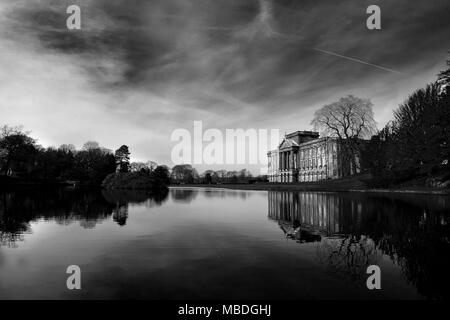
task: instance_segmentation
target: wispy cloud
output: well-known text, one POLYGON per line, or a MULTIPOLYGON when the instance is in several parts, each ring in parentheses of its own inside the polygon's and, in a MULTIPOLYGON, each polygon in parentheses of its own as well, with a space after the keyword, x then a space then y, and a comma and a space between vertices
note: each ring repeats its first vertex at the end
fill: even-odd
POLYGON ((230 127, 279 128, 284 131, 308 128, 314 109, 347 94, 353 94, 373 100, 378 123, 384 124, 391 115, 391 111, 414 89, 432 80, 443 65, 449 48, 445 40, 450 29, 448 1, 440 0, 412 4, 408 1, 378 1, 382 11, 382 30, 372 31, 366 29, 366 9, 371 1, 249 0, 236 1, 222 0, 17 0, 0 3, 0 36, 1 62, 0 110, 3 122, 20 123, 34 131, 44 144, 81 143, 88 139, 97 139, 111 149, 122 143, 129 143, 135 158, 170 162, 170 135, 173 129, 191 126, 193 120, 203 120, 207 126, 222 128, 230 127), (82 9, 82 31, 70 32, 65 27, 66 7, 70 4, 79 4, 82 9))

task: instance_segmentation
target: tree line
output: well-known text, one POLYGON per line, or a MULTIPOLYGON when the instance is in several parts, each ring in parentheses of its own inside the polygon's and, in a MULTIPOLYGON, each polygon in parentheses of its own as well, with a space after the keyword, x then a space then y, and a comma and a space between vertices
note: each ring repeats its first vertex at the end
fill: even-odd
POLYGON ((96 142, 90 141, 85 143, 81 150, 77 150, 73 145, 69 144, 62 145, 58 148, 52 147, 45 148, 37 144, 36 140, 20 127, 14 127, 4 126, 0 128, 0 172, 3 177, 14 177, 29 181, 52 182, 56 182, 72 180, 88 184, 100 184, 107 175, 116 170, 116 161, 115 156, 112 151, 102 147, 96 142))
MULTIPOLYGON (((344 175, 349 175, 361 172, 368 172, 372 174, 369 184, 375 187, 387 187, 412 182, 419 185, 438 186, 446 186, 450 178, 449 162, 450 134, 450 68, 438 74, 437 80, 413 92, 394 112, 394 119, 388 122, 381 130, 377 130, 372 108, 372 103, 368 100, 352 96, 345 97, 316 111, 312 123, 315 129, 320 131, 325 135, 337 139, 342 156, 341 163, 349 164, 345 169, 344 175)), ((450 67, 450 61, 446 63, 450 67)))
POLYGON ((372 185, 384 187, 401 184, 414 179, 420 184, 432 186, 444 186, 450 179, 449 161, 450 157, 450 61, 447 61, 448 68, 439 74, 437 80, 413 92, 394 112, 394 119, 372 137, 366 146, 363 153, 364 166, 371 170, 373 177, 372 185))
POLYGON ((171 170, 171 182, 175 184, 234 184, 259 182, 267 182, 267 176, 262 176, 254 177, 249 170, 245 169, 228 171, 226 170, 207 170, 200 175, 197 170, 187 163, 174 166, 171 170))
POLYGON ((0 129, 0 182, 18 182, 55 183, 74 182, 87 185, 101 185, 105 178, 114 173, 128 173, 138 175, 151 174, 167 184, 169 177, 169 170, 164 166, 159 166, 151 160, 145 163, 130 162, 130 154, 128 146, 123 145, 114 152, 101 146, 95 141, 87 141, 79 151, 74 145, 64 144, 57 148, 53 147, 45 148, 37 144, 36 139, 32 138, 29 132, 24 131, 22 127, 12 127, 4 125, 0 129))
POLYGON ((90 185, 104 185, 117 187, 122 183, 137 186, 147 182, 146 178, 151 174, 165 185, 170 182, 175 184, 184 183, 246 183, 253 178, 249 170, 231 171, 220 170, 218 171, 208 170, 202 174, 198 174, 197 170, 190 165, 175 165, 172 169, 164 165, 159 166, 155 161, 139 162, 130 162, 130 152, 128 146, 123 145, 113 152, 112 150, 102 147, 95 141, 87 141, 79 151, 73 144, 64 144, 57 148, 53 147, 44 148, 21 127, 12 127, 4 125, 0 129, 0 179, 10 178, 25 181, 53 183, 64 182, 77 182, 90 185))

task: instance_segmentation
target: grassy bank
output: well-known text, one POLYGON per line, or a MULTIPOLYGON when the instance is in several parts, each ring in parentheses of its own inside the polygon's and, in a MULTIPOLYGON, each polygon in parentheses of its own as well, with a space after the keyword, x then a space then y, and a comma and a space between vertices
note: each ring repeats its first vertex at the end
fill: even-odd
POLYGON ((289 183, 267 183, 245 184, 195 184, 171 185, 175 187, 197 187, 220 188, 247 190, 262 190, 285 191, 311 191, 334 192, 362 192, 385 193, 406 193, 429 194, 435 194, 450 195, 450 189, 446 188, 438 188, 414 186, 415 187, 400 187, 385 189, 380 189, 370 188, 367 183, 367 176, 357 176, 342 179, 318 181, 319 182, 289 183))

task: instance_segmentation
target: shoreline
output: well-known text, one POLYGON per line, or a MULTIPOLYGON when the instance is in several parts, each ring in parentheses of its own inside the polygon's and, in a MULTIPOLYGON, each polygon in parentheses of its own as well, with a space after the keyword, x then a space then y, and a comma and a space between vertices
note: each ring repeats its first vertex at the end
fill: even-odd
POLYGON ((401 193, 408 194, 420 194, 443 195, 450 195, 450 189, 435 188, 427 187, 403 188, 381 189, 362 187, 345 187, 316 185, 307 183, 259 183, 255 184, 183 184, 169 185, 169 187, 186 188, 208 188, 227 189, 271 191, 303 191, 326 192, 350 192, 373 193, 393 193, 397 194, 401 193))
MULTIPOLYGON (((264 191, 295 191, 299 192, 303 191, 318 192, 348 192, 371 193, 394 194, 420 194, 439 195, 450 196, 450 188, 416 187, 402 187, 386 189, 387 188, 371 188, 359 183, 347 183, 340 183, 319 183, 265 183, 243 184, 172 184, 167 187, 172 188, 205 188, 228 189, 241 190, 264 191)), ((94 185, 82 184, 75 186, 63 183, 18 183, 16 184, 0 184, 0 190, 33 189, 57 189, 61 188, 76 189, 104 189, 99 185, 94 185)), ((112 190, 135 190, 133 189, 116 188, 112 190)))

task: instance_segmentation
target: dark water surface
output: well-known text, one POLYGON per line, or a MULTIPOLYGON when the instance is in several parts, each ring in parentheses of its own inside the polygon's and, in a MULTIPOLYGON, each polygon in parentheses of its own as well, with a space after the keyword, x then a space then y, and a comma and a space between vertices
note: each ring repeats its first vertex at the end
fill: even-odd
POLYGON ((400 195, 391 196, 357 193, 283 192, 173 188, 168 193, 150 196, 144 193, 134 193, 69 190, 0 192, 0 298, 75 299, 116 298, 184 299, 351 299, 435 299, 450 298, 450 198, 445 196, 400 195), (66 286, 66 267, 77 264, 82 269, 82 290, 70 292, 66 286), (366 286, 368 265, 378 265, 381 269, 381 290, 368 290, 366 286))

